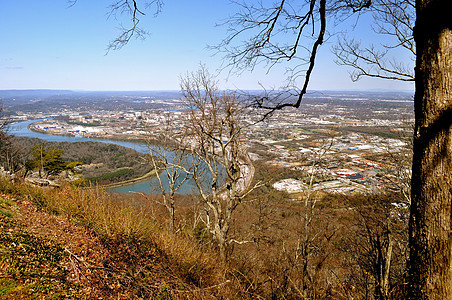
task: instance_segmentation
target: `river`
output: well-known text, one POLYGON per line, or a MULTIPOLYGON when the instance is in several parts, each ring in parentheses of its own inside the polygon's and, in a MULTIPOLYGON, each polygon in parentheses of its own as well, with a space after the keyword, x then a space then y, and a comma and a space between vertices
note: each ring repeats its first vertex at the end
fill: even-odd
MULTIPOLYGON (((31 120, 14 123, 8 125, 7 133, 10 135, 23 137, 38 138, 46 141, 55 142, 99 142, 118 145, 130 148, 142 153, 149 153, 148 145, 141 143, 122 141, 117 141, 102 139, 55 135, 42 133, 31 131, 28 127, 30 124, 41 120, 31 120)), ((154 178, 106 190, 109 192, 126 193, 142 193, 155 194, 161 192, 159 186, 158 181, 154 176, 154 178)), ((196 193, 197 189, 193 180, 187 180, 178 190, 178 194, 191 194, 196 193)), ((161 175, 162 182, 166 189, 168 189, 168 181, 163 172, 161 175)))

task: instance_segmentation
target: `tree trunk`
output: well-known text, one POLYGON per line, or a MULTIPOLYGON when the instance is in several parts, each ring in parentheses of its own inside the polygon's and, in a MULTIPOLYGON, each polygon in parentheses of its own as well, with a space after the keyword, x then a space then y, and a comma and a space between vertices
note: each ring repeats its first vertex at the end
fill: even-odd
POLYGON ((388 230, 387 235, 388 235, 387 240, 387 244, 385 248, 384 270, 383 270, 382 274, 382 278, 383 278, 381 286, 382 286, 382 294, 384 295, 384 299, 389 299, 390 285, 390 271, 392 256, 394 241, 391 231, 390 233, 388 230))
POLYGON ((375 243, 374 243, 377 256, 375 263, 375 279, 377 282, 375 289, 375 299, 383 300, 386 299, 390 299, 390 270, 394 240, 393 239, 392 234, 389 230, 381 234, 378 233, 376 234, 375 243))
POLYGON ((224 230, 224 228, 220 228, 219 226, 215 225, 215 234, 214 238, 218 251, 220 258, 222 262, 226 262, 227 260, 227 239, 226 241, 227 234, 224 230))
POLYGON ((171 231, 175 231, 175 204, 174 195, 171 195, 170 202, 170 215, 171 219, 170 222, 170 229, 171 231))
POLYGON ((415 104, 415 130, 414 134, 412 180, 412 197, 410 221, 410 252, 409 273, 407 293, 409 299, 452 299, 452 264, 451 253, 452 248, 451 215, 452 183, 452 36, 450 11, 448 7, 449 0, 416 0, 416 25, 414 33, 417 52, 415 75, 416 81, 415 104))

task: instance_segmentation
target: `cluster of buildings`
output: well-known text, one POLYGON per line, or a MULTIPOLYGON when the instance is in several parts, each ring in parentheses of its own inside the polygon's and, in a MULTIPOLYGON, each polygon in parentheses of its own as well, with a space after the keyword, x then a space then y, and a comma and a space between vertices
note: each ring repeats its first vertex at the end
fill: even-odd
POLYGON ((368 133, 362 134, 343 132, 329 138, 325 136, 323 140, 318 138, 319 133, 315 131, 308 135, 304 132, 302 138, 298 139, 294 138, 290 140, 275 141, 263 140, 265 141, 251 140, 256 145, 262 146, 253 148, 261 149, 257 154, 261 157, 268 157, 268 163, 295 170, 300 170, 299 178, 291 178, 276 182, 274 187, 279 190, 283 190, 289 193, 300 193, 309 190, 323 190, 327 192, 344 193, 370 193, 388 188, 397 189, 398 185, 402 179, 395 175, 402 168, 405 173, 410 171, 410 142, 399 139, 378 137, 368 133), (317 183, 311 187, 306 185, 313 173, 317 183))
MULTIPOLYGON (((274 183, 273 188, 295 194, 310 190, 345 193, 362 192, 368 193, 389 187, 395 188, 401 179, 394 175, 394 169, 405 168, 408 173, 409 162, 406 166, 399 164, 409 159, 410 142, 404 136, 406 124, 412 122, 412 103, 384 108, 384 102, 375 110, 369 111, 360 106, 337 104, 331 101, 320 104, 307 104, 299 109, 287 110, 273 114, 271 118, 259 123, 262 113, 251 112, 243 115, 242 122, 247 126, 243 136, 243 141, 248 147, 252 159, 257 163, 268 163, 300 172, 296 178, 285 178, 274 183), (306 178, 310 176, 314 172, 317 179, 314 185, 308 186, 306 178), (398 156, 398 162, 393 158, 398 156)), ((162 109, 116 111, 70 112, 55 116, 26 116, 30 118, 46 118, 39 122, 32 124, 31 129, 52 134, 110 138, 144 138, 154 134, 171 131, 175 136, 183 130, 188 110, 179 107, 172 109, 167 107, 162 109)))
MULTIPOLYGON (((85 137, 102 138, 145 138, 150 134, 166 130, 170 127, 174 131, 183 126, 181 117, 185 111, 170 111, 161 109, 149 111, 136 111, 114 112, 107 111, 97 112, 76 113, 53 116, 44 115, 28 116, 28 118, 38 118, 43 120, 33 123, 30 127, 30 129, 43 133, 61 135, 69 135, 85 137)), ((18 119, 17 120, 27 119, 26 118, 18 119)))

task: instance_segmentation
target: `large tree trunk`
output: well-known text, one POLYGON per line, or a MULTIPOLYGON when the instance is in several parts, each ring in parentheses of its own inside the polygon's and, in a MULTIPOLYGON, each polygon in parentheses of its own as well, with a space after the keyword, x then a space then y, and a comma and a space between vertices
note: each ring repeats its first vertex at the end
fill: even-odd
POLYGON ((417 20, 414 34, 416 43, 417 53, 416 65, 415 120, 414 147, 412 175, 412 198, 410 222, 410 251, 409 276, 407 290, 409 299, 452 299, 452 226, 451 211, 452 189, 452 35, 451 27, 452 19, 449 6, 451 0, 417 0, 416 7, 417 20))

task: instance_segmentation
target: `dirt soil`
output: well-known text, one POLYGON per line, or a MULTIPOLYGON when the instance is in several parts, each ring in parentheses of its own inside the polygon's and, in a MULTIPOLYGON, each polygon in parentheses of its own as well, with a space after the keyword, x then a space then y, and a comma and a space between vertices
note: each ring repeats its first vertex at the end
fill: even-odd
POLYGON ((193 290, 174 275, 171 271, 171 267, 153 246, 139 241, 131 241, 118 237, 113 240, 102 239, 87 227, 73 222, 68 217, 53 215, 38 210, 32 203, 25 199, 16 199, 12 195, 0 194, 0 299, 180 299, 193 298, 193 290))

